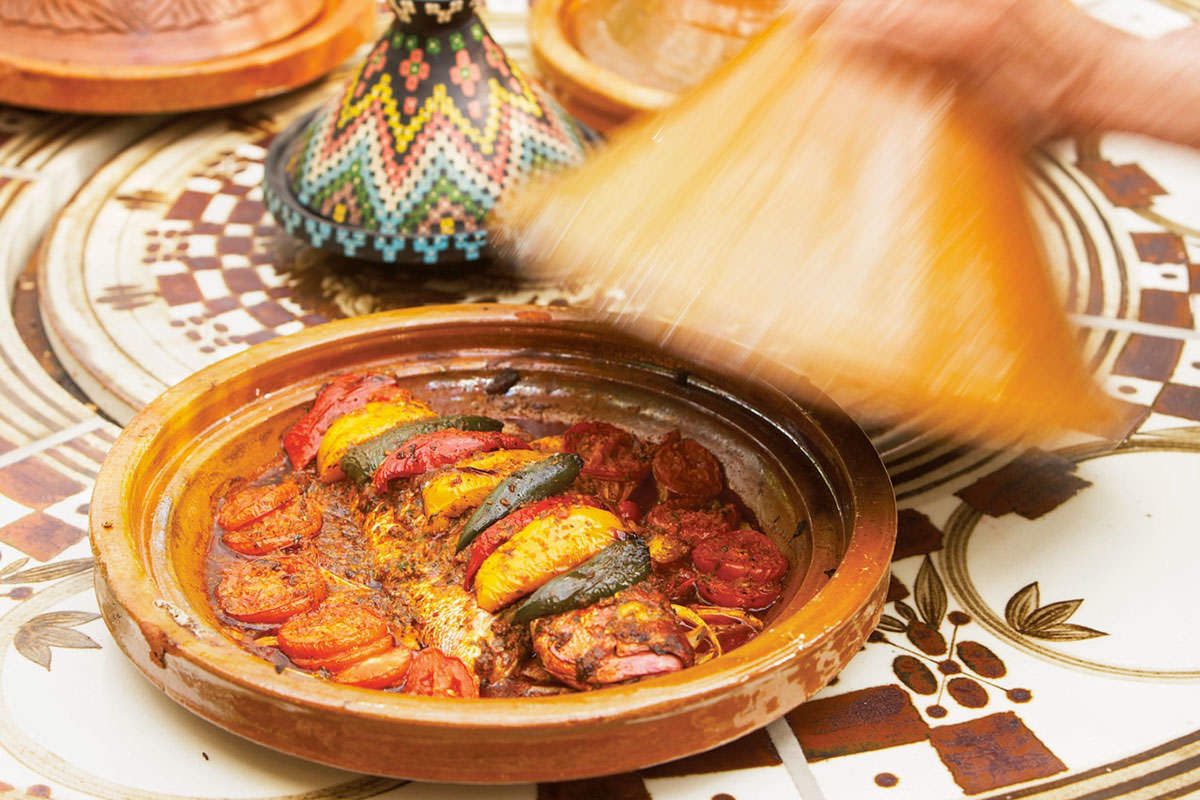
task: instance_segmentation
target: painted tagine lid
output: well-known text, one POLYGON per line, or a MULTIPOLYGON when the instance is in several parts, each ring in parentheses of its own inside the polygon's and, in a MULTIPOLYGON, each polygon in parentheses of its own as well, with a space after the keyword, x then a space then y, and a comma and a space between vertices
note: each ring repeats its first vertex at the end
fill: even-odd
POLYGON ((485 217, 501 196, 529 177, 579 163, 592 136, 539 87, 532 83, 493 40, 469 0, 389 0, 395 20, 334 101, 294 121, 273 143, 267 158, 264 193, 269 209, 289 233, 317 247, 353 257, 400 264, 448 264, 480 260, 486 244, 485 217))

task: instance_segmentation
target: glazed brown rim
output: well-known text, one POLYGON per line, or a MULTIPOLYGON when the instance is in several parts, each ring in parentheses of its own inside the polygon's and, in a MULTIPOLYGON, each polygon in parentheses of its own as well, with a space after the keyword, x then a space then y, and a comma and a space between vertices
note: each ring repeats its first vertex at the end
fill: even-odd
MULTIPOLYGON (((281 672, 224 637, 198 637, 163 597, 143 561, 143 553, 125 543, 141 541, 124 535, 131 477, 160 427, 156 420, 170 419, 197 394, 217 389, 222 372, 251 370, 255 365, 288 354, 320 348, 331 335, 353 329, 356 335, 398 334, 406 329, 495 319, 501 313, 527 324, 529 320, 582 332, 597 328, 587 315, 567 308, 478 305, 435 306, 388 312, 329 323, 255 346, 198 372, 163 393, 128 424, 111 449, 97 477, 89 518, 91 541, 97 564, 97 583, 104 581, 112 598, 142 631, 153 631, 165 657, 181 658, 219 679, 286 702, 333 713, 347 713, 376 720, 477 729, 541 729, 606 718, 651 718, 685 702, 698 705, 734 685, 751 681, 795 659, 798 652, 820 646, 860 611, 887 580, 896 531, 896 506, 887 473, 865 434, 846 416, 830 404, 802 408, 830 441, 835 439, 856 499, 846 552, 829 582, 794 614, 778 620, 740 649, 737 661, 715 660, 673 675, 587 693, 535 698, 471 700, 418 697, 346 687, 289 670, 281 672)), ((156 674, 146 676, 162 687, 156 674)))
POLYGON ((316 16, 284 38, 271 41, 258 48, 205 61, 167 64, 114 66, 64 63, 0 53, 0 101, 20 106, 54 111, 95 114, 167 113, 230 106, 271 97, 315 81, 343 63, 375 31, 376 11, 374 0, 325 0, 316 16))
POLYGON ((563 27, 563 12, 568 0, 538 0, 531 8, 529 25, 531 43, 534 53, 556 77, 569 80, 574 90, 582 94, 579 100, 589 105, 620 105, 624 114, 661 110, 674 103, 678 96, 671 92, 638 84, 590 61, 581 53, 567 35, 563 27))

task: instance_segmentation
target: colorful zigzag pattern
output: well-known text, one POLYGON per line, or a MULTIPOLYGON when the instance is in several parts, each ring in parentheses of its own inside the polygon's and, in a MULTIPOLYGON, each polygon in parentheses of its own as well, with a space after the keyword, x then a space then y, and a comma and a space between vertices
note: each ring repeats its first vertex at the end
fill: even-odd
POLYGON ((487 214, 506 191, 533 176, 580 162, 587 145, 586 134, 541 90, 530 84, 471 13, 447 25, 424 22, 422 35, 405 32, 412 27, 397 20, 366 59, 339 97, 317 114, 290 154, 286 167, 293 195, 304 208, 337 225, 349 225, 380 234, 420 237, 452 237, 482 232, 487 214))

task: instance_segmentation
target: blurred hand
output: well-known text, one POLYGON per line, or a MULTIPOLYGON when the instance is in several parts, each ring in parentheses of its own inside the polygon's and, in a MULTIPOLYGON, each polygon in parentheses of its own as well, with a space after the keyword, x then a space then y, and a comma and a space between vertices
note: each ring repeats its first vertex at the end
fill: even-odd
POLYGON ((1123 62, 1141 42, 1084 14, 1065 0, 810 0, 799 7, 804 18, 827 18, 819 34, 848 45, 929 62, 979 91, 981 99, 1031 141, 1085 127, 1098 93, 1105 93, 1105 61, 1123 62))

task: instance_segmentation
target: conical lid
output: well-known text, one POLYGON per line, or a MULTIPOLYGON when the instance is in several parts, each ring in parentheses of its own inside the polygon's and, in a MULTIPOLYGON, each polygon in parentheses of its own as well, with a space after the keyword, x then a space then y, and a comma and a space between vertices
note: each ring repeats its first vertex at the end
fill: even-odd
POLYGON ((796 392, 805 389, 795 375, 804 374, 838 400, 869 404, 870 410, 914 416, 965 436, 1004 442, 1028 436, 1046 437, 1063 428, 1110 430, 1115 406, 1091 381, 1049 276, 1021 193, 1021 162, 1011 142, 982 110, 930 73, 888 62, 863 61, 802 42, 802 33, 789 22, 777 24, 713 80, 663 113, 622 130, 582 169, 519 194, 496 217, 510 230, 517 259, 539 278, 606 287, 602 305, 627 327, 690 357, 741 374, 756 370, 796 392), (654 197, 654 203, 630 204, 630 197, 654 197))
POLYGON ((392 0, 395 19, 338 96, 329 103, 297 121, 274 142, 268 158, 265 192, 269 208, 289 232, 316 246, 346 255, 388 262, 436 264, 479 260, 486 244, 485 219, 498 198, 528 178, 580 162, 590 136, 519 69, 492 38, 470 2, 463 0, 392 0))

